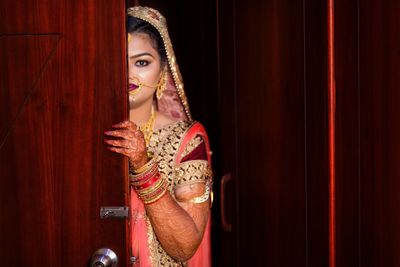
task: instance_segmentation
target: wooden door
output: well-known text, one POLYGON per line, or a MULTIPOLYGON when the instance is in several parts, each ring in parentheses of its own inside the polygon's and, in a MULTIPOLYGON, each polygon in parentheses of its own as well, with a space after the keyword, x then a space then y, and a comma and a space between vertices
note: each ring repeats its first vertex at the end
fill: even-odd
POLYGON ((125 45, 125 1, 93 1, 87 0, 35 1, 0 1, 0 213, 0 266, 87 266, 92 253, 99 248, 106 247, 114 250, 119 258, 119 266, 126 266, 126 220, 101 220, 99 214, 100 206, 125 206, 127 202, 127 165, 123 158, 108 151, 103 144, 103 131, 127 117, 125 45))

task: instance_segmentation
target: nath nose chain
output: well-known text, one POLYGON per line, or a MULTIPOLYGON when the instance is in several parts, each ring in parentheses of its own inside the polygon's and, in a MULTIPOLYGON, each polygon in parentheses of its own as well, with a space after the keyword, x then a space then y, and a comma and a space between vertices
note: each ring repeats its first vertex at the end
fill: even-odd
POLYGON ((140 92, 143 87, 155 88, 159 87, 159 85, 161 81, 155 86, 153 86, 147 85, 141 82, 140 81, 139 79, 135 77, 136 78, 129 78, 129 88, 128 86, 129 93, 131 96, 135 96, 140 92))

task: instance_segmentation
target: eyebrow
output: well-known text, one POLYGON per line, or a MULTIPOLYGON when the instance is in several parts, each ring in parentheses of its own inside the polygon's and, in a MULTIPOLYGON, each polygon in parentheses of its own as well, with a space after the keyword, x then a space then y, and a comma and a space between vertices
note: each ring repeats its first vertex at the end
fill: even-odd
POLYGON ((143 56, 147 56, 145 55, 153 57, 154 59, 154 57, 151 53, 145 52, 143 53, 137 54, 129 57, 130 59, 137 58, 143 56))

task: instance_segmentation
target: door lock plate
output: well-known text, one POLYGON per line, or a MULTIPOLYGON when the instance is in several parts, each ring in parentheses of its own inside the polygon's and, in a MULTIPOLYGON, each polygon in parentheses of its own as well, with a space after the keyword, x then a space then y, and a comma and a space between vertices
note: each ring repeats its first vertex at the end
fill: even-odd
POLYGON ((100 210, 100 218, 103 219, 121 219, 128 218, 129 216, 129 208, 127 207, 123 207, 119 206, 121 207, 101 207, 100 210))

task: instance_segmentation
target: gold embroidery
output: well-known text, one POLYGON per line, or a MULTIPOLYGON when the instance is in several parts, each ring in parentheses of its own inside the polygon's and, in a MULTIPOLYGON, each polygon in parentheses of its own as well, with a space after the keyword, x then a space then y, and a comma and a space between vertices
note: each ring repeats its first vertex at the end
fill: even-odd
POLYGON ((211 191, 212 183, 212 171, 209 164, 207 160, 191 160, 179 164, 175 169, 175 174, 177 178, 175 186, 180 186, 195 183, 201 182, 205 182, 205 192, 201 196, 191 199, 191 203, 199 204, 205 202, 209 199, 211 191))
MULTIPOLYGON (((179 121, 154 132, 150 140, 148 150, 153 153, 157 159, 160 173, 169 182, 169 192, 174 198, 174 191, 176 186, 186 184, 184 183, 209 181, 211 186, 212 177, 212 173, 208 162, 204 160, 192 160, 175 165, 176 158, 176 154, 183 139, 194 122, 184 121, 179 121)), ((148 232, 148 241, 150 250, 152 266, 169 266, 176 267, 185 266, 185 262, 179 262, 168 255, 162 247, 158 240, 150 223, 149 218, 145 215, 148 232)), ((194 149, 198 143, 200 139, 196 138, 189 141, 187 148, 188 153, 194 149)), ((206 198, 205 193, 192 201, 202 201, 206 198)))
POLYGON ((185 148, 181 156, 181 158, 183 158, 188 155, 198 146, 202 143, 204 142, 201 136, 197 136, 189 142, 185 148))
POLYGON ((152 266, 158 266, 157 248, 159 243, 157 239, 148 217, 146 216, 147 236, 148 243, 149 247, 150 254, 149 256, 149 260, 152 264, 152 266))
POLYGON ((175 186, 185 184, 192 182, 205 181, 212 177, 212 172, 210 167, 208 161, 204 160, 191 160, 179 164, 175 169, 175 186))

